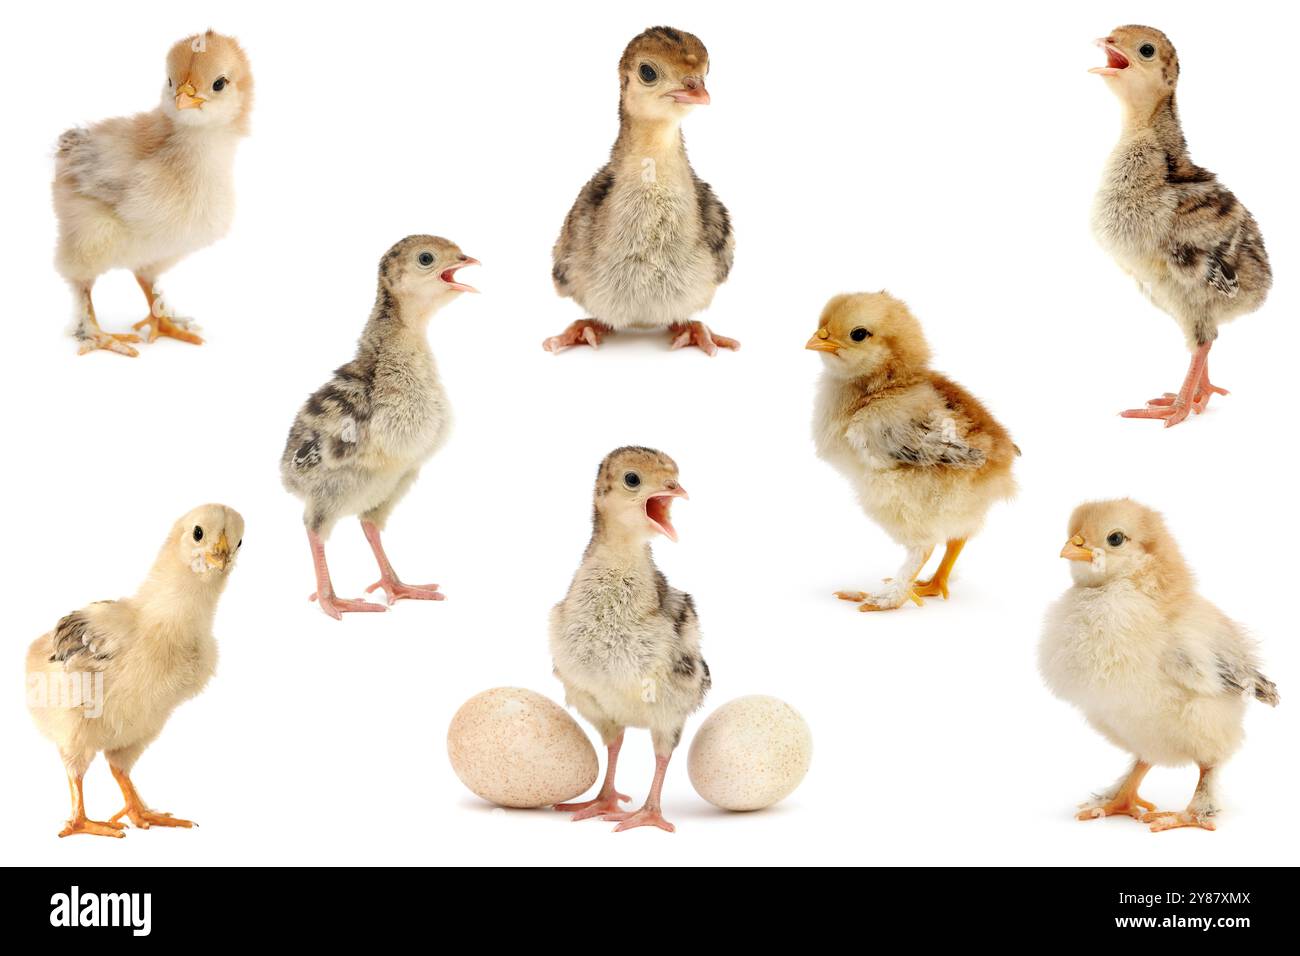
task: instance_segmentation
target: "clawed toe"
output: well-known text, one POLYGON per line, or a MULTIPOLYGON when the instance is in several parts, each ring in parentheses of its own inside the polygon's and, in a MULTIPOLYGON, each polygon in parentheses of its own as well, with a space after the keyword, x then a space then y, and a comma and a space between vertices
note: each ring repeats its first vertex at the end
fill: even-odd
POLYGON ((1212 831, 1216 829, 1216 825, 1210 819, 1201 817, 1188 811, 1160 811, 1142 814, 1140 818, 1141 822, 1148 824, 1152 833, 1179 828, 1198 828, 1212 831))
POLYGON ((309 595, 309 600, 318 601, 322 610, 331 617, 337 620, 341 620, 342 613, 357 612, 383 612, 388 609, 383 605, 355 599, 341 599, 331 595, 322 598, 316 593, 309 595))
POLYGON ((671 833, 675 831, 675 826, 664 819, 660 811, 643 809, 633 812, 622 812, 606 813, 601 818, 606 821, 618 823, 613 832, 619 832, 643 826, 653 826, 671 833))
POLYGON ((594 349, 598 349, 605 334, 609 332, 610 328, 592 320, 588 319, 574 322, 563 332, 558 335, 547 338, 543 343, 543 349, 554 354, 575 346, 586 345, 594 349))
POLYGON ((383 588, 389 606, 403 599, 441 601, 446 599, 445 595, 438 590, 439 584, 419 585, 407 585, 399 581, 382 579, 366 588, 365 593, 371 593, 377 589, 383 588))
POLYGON ((670 326, 670 332, 673 336, 670 348, 676 350, 690 346, 698 347, 712 357, 716 355, 719 348, 738 350, 741 345, 737 340, 714 333, 702 322, 690 322, 670 326))

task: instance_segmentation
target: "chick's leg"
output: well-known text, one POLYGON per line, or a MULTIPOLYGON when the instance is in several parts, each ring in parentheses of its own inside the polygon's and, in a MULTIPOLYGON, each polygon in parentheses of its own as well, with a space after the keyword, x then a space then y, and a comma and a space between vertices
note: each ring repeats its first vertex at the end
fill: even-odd
POLYGON ((79 304, 79 318, 73 333, 79 344, 78 353, 83 354, 97 350, 104 350, 131 357, 138 357, 138 351, 126 343, 139 343, 139 336, 128 333, 105 333, 98 324, 91 296, 92 282, 77 285, 76 292, 79 304))
POLYGON ((380 580, 366 588, 366 594, 382 587, 390 605, 400 599, 431 600, 438 601, 445 600, 445 595, 439 592, 437 584, 432 584, 416 586, 404 584, 398 578, 387 557, 383 547, 378 526, 372 522, 363 520, 362 527, 380 568, 381 576, 380 580))
POLYGON ((618 792, 615 788, 615 776, 618 758, 624 738, 624 731, 619 728, 616 738, 607 746, 607 771, 601 789, 594 799, 581 802, 557 804, 552 809, 562 812, 574 812, 573 821, 578 821, 621 811, 618 803, 630 801, 630 796, 618 792))
POLYGON ((656 753, 656 769, 651 788, 645 803, 639 810, 632 812, 615 812, 603 814, 602 820, 619 823, 613 832, 618 832, 642 826, 654 826, 669 832, 675 832, 675 826, 663 818, 661 811, 661 791, 671 754, 665 755, 656 753))
POLYGON ((148 808, 140 797, 129 777, 127 770, 113 764, 112 756, 109 756, 110 768, 122 792, 126 804, 124 808, 112 817, 110 823, 121 826, 117 822, 124 816, 128 817, 133 826, 140 829, 146 829, 152 826, 190 828, 195 825, 192 821, 176 818, 171 814, 154 811, 148 808))
POLYGON ((737 350, 741 347, 738 340, 713 333, 704 323, 693 321, 670 325, 670 333, 673 337, 670 349, 675 350, 690 346, 698 347, 711 356, 716 355, 719 348, 737 350))
POLYGON ((587 345, 594 349, 598 348, 604 337, 613 331, 611 327, 591 317, 573 322, 563 333, 544 339, 543 346, 547 352, 557 353, 578 345, 587 345))
POLYGON ((949 595, 948 586, 948 580, 954 565, 965 544, 965 539, 954 539, 947 542, 944 554, 937 569, 929 580, 916 582, 913 589, 913 594, 918 597, 925 597, 942 596, 946 601, 949 595))
POLYGON ((1217 828, 1211 818, 1219 811, 1213 796, 1213 785, 1214 768, 1202 766, 1196 790, 1186 811, 1162 811, 1145 813, 1141 818, 1142 822, 1149 824, 1153 833, 1176 828, 1194 827, 1213 831, 1217 828))
POLYGON ((1205 343, 1197 348, 1193 354, 1187 375, 1178 393, 1167 393, 1148 402, 1146 408, 1125 410, 1121 415, 1128 418, 1163 419, 1167 428, 1186 420, 1190 412, 1201 413, 1206 408, 1210 399, 1214 394, 1227 395, 1228 391, 1213 384, 1209 381, 1208 356, 1212 343, 1205 343))
POLYGON ((156 286, 154 278, 136 272, 135 277, 149 304, 149 315, 132 327, 137 331, 147 328, 146 341, 151 343, 161 336, 175 339, 197 345, 203 344, 204 340, 191 330, 199 328, 191 320, 179 318, 170 314, 170 310, 164 303, 161 292, 156 286))
POLYGON ((77 834, 87 834, 123 838, 124 825, 111 821, 106 822, 91 820, 86 817, 84 806, 83 787, 84 766, 68 768, 68 778, 72 807, 72 815, 65 827, 59 834, 60 838, 77 834))
POLYGON ((1155 805, 1142 799, 1138 794, 1138 788, 1150 768, 1150 764, 1137 760, 1126 777, 1121 780, 1108 794, 1098 796, 1095 801, 1080 805, 1080 811, 1075 818, 1082 821, 1100 818, 1112 815, 1124 814, 1136 819, 1142 819, 1144 810, 1155 810, 1155 805))
POLYGON ((933 546, 909 548, 905 561, 894 578, 886 579, 887 588, 877 594, 858 591, 838 591, 834 595, 842 600, 859 603, 859 610, 864 612, 897 609, 909 600, 921 606, 924 602, 914 589, 915 579, 927 562, 933 550, 933 546))
POLYGON ((317 584, 317 590, 308 598, 319 602, 321 609, 328 615, 337 620, 341 620, 342 612, 381 612, 387 610, 384 606, 360 600, 340 599, 335 595, 325 558, 323 542, 317 533, 308 529, 308 536, 312 551, 317 584))

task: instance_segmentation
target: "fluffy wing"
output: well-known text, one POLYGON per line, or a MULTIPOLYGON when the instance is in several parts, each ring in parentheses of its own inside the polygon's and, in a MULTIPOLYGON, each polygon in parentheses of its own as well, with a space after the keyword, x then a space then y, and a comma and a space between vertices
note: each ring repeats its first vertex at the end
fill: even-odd
POLYGON ((1236 298, 1243 287, 1253 291, 1266 289, 1271 282, 1271 271, 1258 225, 1233 194, 1210 176, 1208 180, 1178 183, 1179 199, 1174 216, 1170 253, 1173 275, 1190 288, 1208 291, 1228 299, 1236 298))
POLYGON ((59 620, 52 635, 52 653, 48 661, 63 663, 65 668, 98 670, 104 668, 123 647, 126 636, 96 620, 95 609, 118 603, 110 601, 103 601, 67 615, 59 620))
POLYGON ((715 281, 720 284, 726 280, 732 267, 734 259, 734 237, 728 211, 718 199, 708 184, 693 174, 697 200, 702 229, 702 237, 709 249, 715 265, 715 281))
POLYGON ((1249 694, 1264 703, 1275 706, 1281 701, 1276 685, 1261 673, 1251 640, 1230 620, 1221 616, 1211 634, 1181 635, 1161 663, 1166 673, 1187 689, 1204 696, 1238 696, 1249 694))
POLYGON ((888 459, 903 465, 922 467, 942 466, 973 469, 981 467, 988 459, 985 451, 971 443, 965 433, 960 420, 939 410, 932 410, 927 414, 875 415, 855 417, 848 430, 848 440, 859 450, 876 459, 888 459))
POLYGON ((595 174, 583 187, 566 217, 560 234, 553 248, 553 265, 552 276, 557 292, 564 297, 574 294, 571 279, 589 253, 593 218, 608 196, 614 182, 613 167, 607 164, 595 174))
POLYGON ((282 470, 287 478, 293 476, 346 464, 356 453, 364 437, 372 411, 370 390, 373 378, 373 370, 360 361, 353 361, 339 368, 328 382, 309 397, 291 428, 282 457, 282 470))

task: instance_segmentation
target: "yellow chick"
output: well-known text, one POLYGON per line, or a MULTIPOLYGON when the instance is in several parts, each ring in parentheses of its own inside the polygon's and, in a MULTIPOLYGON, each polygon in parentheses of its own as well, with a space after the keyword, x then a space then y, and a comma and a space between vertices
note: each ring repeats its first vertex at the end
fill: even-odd
POLYGON ((1212 818, 1218 811, 1214 788, 1218 768, 1242 744, 1245 703, 1251 697, 1274 707, 1280 700, 1276 686, 1261 673, 1253 642, 1215 606, 1195 592, 1195 580, 1160 513, 1129 499, 1083 503, 1071 516, 1061 557, 1069 559, 1074 585, 1049 609, 1039 647, 1039 668, 1053 694, 1079 707, 1095 730, 1135 757, 1130 772, 1081 808, 1080 821, 1122 813, 1149 824, 1154 831, 1185 827, 1215 828, 1212 818), (1201 778, 1185 811, 1159 812, 1137 792, 1151 765, 1180 766, 1197 763, 1201 778))
POLYGON ((237 142, 247 133, 253 98, 253 80, 247 56, 235 40, 209 31, 177 42, 168 53, 160 104, 150 111, 68 130, 59 138, 52 195, 60 229, 54 265, 73 288, 75 304, 74 334, 82 354, 98 349, 136 357, 137 334, 104 332, 98 325, 90 293, 98 276, 113 268, 131 269, 148 302, 149 314, 133 327, 151 342, 161 335, 201 345, 193 323, 174 314, 157 285, 161 274, 191 253, 213 243, 228 231, 234 212, 233 163, 237 142))
POLYGON ((1007 432, 977 400, 960 386, 929 368, 930 352, 919 323, 903 302, 883 292, 835 295, 824 308, 818 328, 805 347, 821 353, 825 365, 816 401, 813 432, 819 456, 840 470, 852 483, 867 514, 908 550, 905 561, 884 590, 874 593, 841 590, 836 597, 859 603, 862 611, 894 609, 911 600, 920 606, 926 596, 948 597, 948 578, 965 542, 979 530, 992 503, 1015 494, 1012 463, 1019 452, 1007 432), (936 545, 946 543, 945 555, 928 581, 916 581, 936 545))
POLYGON ((242 542, 244 523, 240 514, 221 504, 208 504, 190 511, 173 525, 147 578, 133 597, 96 602, 66 616, 31 645, 27 658, 28 707, 40 731, 57 745, 68 776, 72 800, 72 817, 59 835, 89 834, 121 838, 124 815, 135 827, 191 827, 192 822, 152 810, 142 800, 128 775, 138 758, 161 732, 175 707, 200 692, 214 672, 217 653, 212 627, 217 605, 242 542), (102 750, 125 799, 125 808, 106 822, 86 818, 81 784, 87 767, 102 750))

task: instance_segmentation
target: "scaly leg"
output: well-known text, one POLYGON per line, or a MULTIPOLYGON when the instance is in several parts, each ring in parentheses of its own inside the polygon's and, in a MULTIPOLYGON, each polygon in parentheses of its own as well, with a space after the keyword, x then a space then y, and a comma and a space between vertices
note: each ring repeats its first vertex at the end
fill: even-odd
POLYGON ((406 585, 399 580, 387 557, 382 544, 379 529, 374 523, 362 520, 362 528, 381 570, 381 579, 365 589, 368 594, 379 588, 383 588, 389 605, 401 599, 431 600, 436 601, 445 600, 445 595, 439 592, 437 583, 419 586, 406 585))
POLYGON ((1151 766, 1139 760, 1134 765, 1128 776, 1117 786, 1109 797, 1102 798, 1100 803, 1082 803, 1080 812, 1076 815, 1076 819, 1083 821, 1119 814, 1124 814, 1136 819, 1143 819, 1143 810, 1155 810, 1155 805, 1142 799, 1137 792, 1140 785, 1151 766))
POLYGON ((1164 811, 1150 812, 1142 815, 1141 821, 1150 825, 1151 832, 1161 832, 1170 829, 1192 827, 1213 831, 1217 827, 1210 818, 1218 812, 1211 794, 1211 781, 1214 768, 1202 766, 1196 790, 1193 797, 1185 811, 1164 811))
POLYGON ((342 612, 380 612, 388 610, 383 606, 362 600, 340 599, 335 595, 326 562, 322 540, 315 532, 308 530, 309 541, 312 551, 317 584, 317 591, 310 595, 309 600, 318 600, 323 611, 336 620, 341 620, 342 612))
POLYGON ((558 804, 552 808, 557 811, 564 812, 575 811, 572 820, 578 821, 608 814, 620 812, 619 801, 630 801, 630 796, 619 793, 615 788, 615 775, 618 757, 625 736, 621 731, 616 740, 608 746, 607 771, 600 791, 594 799, 581 802, 558 804))
POLYGON ((966 542, 966 539, 954 539, 947 542, 944 555, 935 572, 929 580, 916 582, 913 589, 913 594, 919 597, 942 596, 946 601, 949 597, 948 580, 954 565, 966 542))
POLYGON ((140 343, 139 336, 128 333, 105 333, 98 324, 91 296, 92 283, 84 283, 76 287, 82 301, 82 314, 73 335, 79 341, 78 354, 84 354, 97 350, 104 350, 131 357, 138 357, 138 351, 126 343, 140 343))
POLYGON ((573 322, 564 332, 544 340, 543 347, 547 352, 558 353, 576 345, 587 345, 596 350, 605 336, 613 331, 611 327, 591 317, 573 322))
POLYGON ((661 791, 670 757, 656 755, 656 770, 649 795, 643 807, 634 812, 619 811, 603 814, 602 819, 620 824, 613 831, 618 832, 642 826, 655 826, 669 832, 675 832, 675 826, 663 818, 661 811, 661 791))
POLYGON ((120 838, 124 837, 124 825, 115 822, 116 818, 112 821, 105 822, 90 820, 85 816, 82 775, 69 772, 68 777, 72 806, 72 816, 65 827, 59 834, 60 838, 77 834, 88 834, 120 838))
POLYGON ((1227 395, 1228 391, 1213 384, 1209 381, 1208 356, 1212 343, 1207 343, 1198 347, 1193 354, 1187 375, 1179 393, 1167 393, 1148 402, 1146 408, 1125 410, 1121 414, 1124 418, 1163 419, 1167 428, 1184 421, 1192 411, 1198 414, 1204 411, 1213 394, 1227 395))
POLYGON ((128 817, 135 828, 146 829, 152 826, 190 828, 196 825, 191 821, 177 818, 170 814, 150 810, 141 799, 126 771, 110 765, 110 769, 122 792, 126 803, 125 807, 111 818, 110 823, 115 824, 124 816, 128 817))
POLYGON ((738 340, 713 333, 704 323, 693 321, 682 323, 677 323, 670 326, 670 333, 673 337, 670 349, 675 350, 690 346, 697 346, 711 356, 716 356, 719 347, 737 351, 740 347, 738 340))
POLYGON ((135 279, 148 300, 150 312, 148 316, 132 327, 138 331, 147 328, 146 341, 152 343, 160 336, 172 338, 192 344, 201 345, 205 341, 191 330, 198 328, 190 320, 177 318, 166 314, 168 310, 163 302, 161 293, 155 288, 153 281, 137 273, 135 279))
POLYGON ((927 562, 933 550, 933 546, 910 548, 904 563, 894 578, 885 579, 889 587, 883 591, 874 594, 858 591, 837 591, 834 595, 842 600, 860 603, 859 610, 865 612, 895 609, 910 600, 920 606, 924 604, 922 597, 914 590, 915 579, 927 562))

